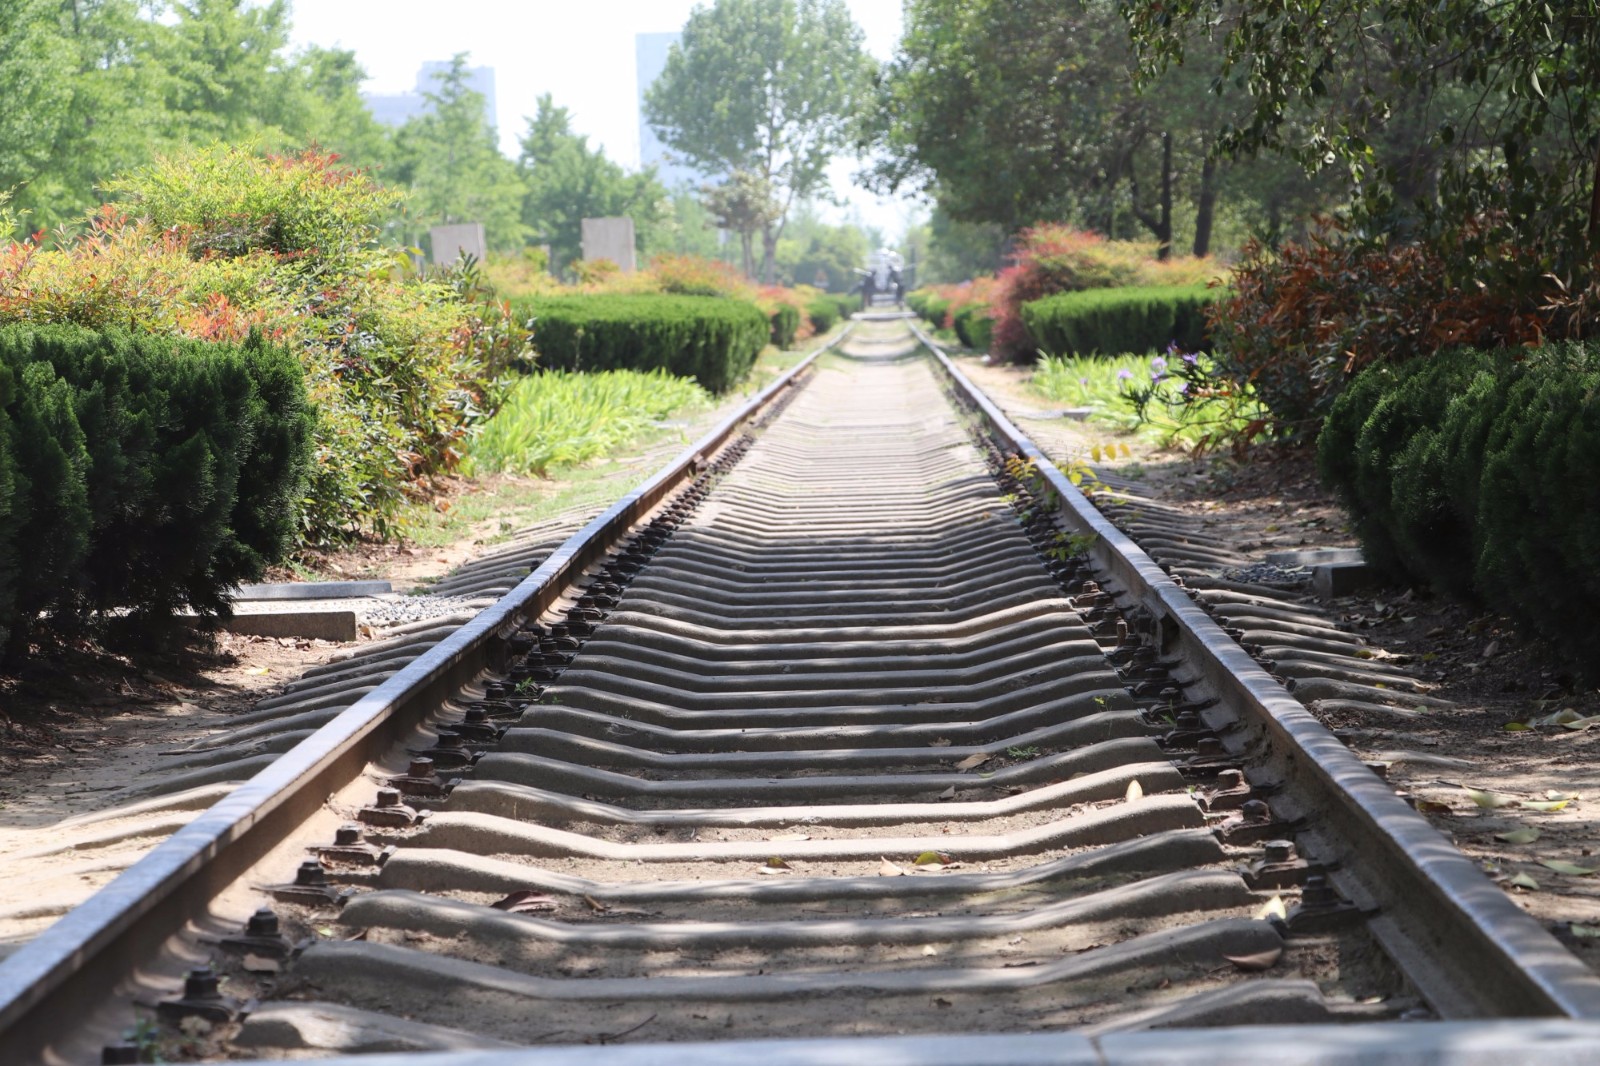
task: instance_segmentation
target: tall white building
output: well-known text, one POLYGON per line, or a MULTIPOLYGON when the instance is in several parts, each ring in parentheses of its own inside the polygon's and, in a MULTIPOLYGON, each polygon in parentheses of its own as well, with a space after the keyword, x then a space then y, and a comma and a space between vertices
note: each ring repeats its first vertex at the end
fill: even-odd
POLYGON ((685 164, 669 161, 667 148, 649 125, 644 116, 644 98, 647 90, 665 69, 670 48, 679 41, 681 34, 677 32, 645 33, 636 35, 636 57, 641 167, 656 165, 659 180, 670 189, 683 185, 700 186, 708 179, 685 164))
MULTIPOLYGON (((409 93, 379 94, 364 93, 363 98, 377 120, 384 124, 397 127, 425 112, 428 105, 424 92, 438 92, 439 84, 436 76, 448 71, 451 65, 450 61, 429 61, 422 64, 417 77, 415 89, 409 93)), ((498 127, 494 67, 467 67, 466 80, 468 87, 484 97, 486 122, 492 127, 498 127)))

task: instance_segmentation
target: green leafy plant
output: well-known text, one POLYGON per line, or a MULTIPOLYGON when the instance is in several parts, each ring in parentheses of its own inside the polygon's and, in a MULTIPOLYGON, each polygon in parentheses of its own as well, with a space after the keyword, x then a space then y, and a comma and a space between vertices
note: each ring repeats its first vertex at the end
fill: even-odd
POLYGON ((470 444, 469 469, 546 475, 553 467, 577 464, 607 455, 648 429, 651 424, 685 408, 703 406, 710 397, 690 380, 672 377, 662 370, 646 372, 617 370, 592 373, 548 371, 524 377, 513 386, 496 414, 483 425, 470 444))

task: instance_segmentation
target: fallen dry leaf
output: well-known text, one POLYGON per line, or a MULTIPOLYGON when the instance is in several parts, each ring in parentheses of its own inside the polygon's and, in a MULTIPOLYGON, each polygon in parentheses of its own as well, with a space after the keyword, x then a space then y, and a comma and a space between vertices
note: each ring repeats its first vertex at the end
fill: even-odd
POLYGON ((1232 963, 1242 972, 1261 972, 1272 968, 1282 956, 1283 950, 1281 947, 1258 953, 1240 956, 1224 955, 1224 959, 1232 963))
POLYGON ((900 876, 906 876, 906 871, 901 867, 885 858, 881 858, 878 872, 879 876, 893 877, 900 876))
POLYGON ((956 764, 956 769, 964 771, 975 768, 990 760, 993 756, 988 753, 977 753, 962 760, 956 764))
POLYGON ((1131 803, 1139 800, 1143 798, 1144 792, 1141 785, 1137 780, 1133 780, 1129 784, 1125 794, 1125 802, 1131 803))
POLYGON ((549 911, 557 909, 557 901, 551 896, 531 890, 521 890, 513 893, 491 904, 492 908, 513 913, 529 913, 541 911, 549 911))

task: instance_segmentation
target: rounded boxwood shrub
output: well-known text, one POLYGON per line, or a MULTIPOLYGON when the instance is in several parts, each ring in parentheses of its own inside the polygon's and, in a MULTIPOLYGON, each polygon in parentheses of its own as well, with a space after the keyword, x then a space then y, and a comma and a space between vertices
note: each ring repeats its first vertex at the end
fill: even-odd
POLYGON ((282 557, 295 544, 297 506, 305 494, 313 422, 297 357, 254 334, 243 345, 219 344, 62 326, 0 326, 0 485, 10 482, 9 506, 0 516, 0 622, 14 656, 41 615, 58 627, 81 626, 119 610, 152 621, 187 606, 209 616, 228 611, 227 591, 282 557))

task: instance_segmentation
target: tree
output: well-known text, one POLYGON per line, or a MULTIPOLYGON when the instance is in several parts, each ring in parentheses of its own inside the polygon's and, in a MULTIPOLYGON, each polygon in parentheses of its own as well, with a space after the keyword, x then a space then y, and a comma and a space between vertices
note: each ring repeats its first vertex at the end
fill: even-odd
POLYGON ((490 247, 501 250, 522 245, 526 231, 521 219, 523 186, 515 165, 498 151, 496 134, 485 113, 486 99, 466 84, 467 54, 457 53, 448 69, 435 75, 437 89, 424 92, 428 110, 410 120, 396 133, 397 177, 411 188, 411 221, 414 241, 432 225, 481 221, 490 247))
POLYGON ((585 217, 632 217, 640 249, 647 253, 655 249, 659 232, 672 211, 666 190, 656 178, 654 167, 632 175, 606 156, 602 147, 591 148, 586 137, 573 133, 569 109, 555 106, 549 93, 539 98, 535 115, 527 120, 528 127, 522 138, 518 166, 525 188, 521 211, 522 221, 539 242, 550 244, 553 265, 560 270, 581 256, 581 223, 585 217))
POLYGON ((1146 79, 1187 61, 1207 68, 1217 88, 1234 82, 1250 94, 1248 114, 1222 137, 1222 147, 1236 155, 1265 150, 1285 153, 1311 171, 1340 162, 1357 185, 1356 220, 1372 231, 1424 225, 1459 252, 1456 259, 1465 266, 1483 249, 1497 244, 1549 248, 1550 254, 1530 256, 1535 272, 1585 263, 1600 253, 1600 6, 1593 0, 1551 4, 1536 0, 1330 0, 1312 6, 1267 0, 1169 0, 1160 4, 1120 0, 1146 79), (1194 55, 1196 39, 1215 50, 1210 60, 1194 55))
POLYGON ((289 92, 282 111, 283 129, 294 148, 315 144, 338 153, 347 164, 376 168, 388 162, 392 154, 392 138, 387 128, 376 120, 359 92, 366 75, 352 51, 312 46, 299 53, 284 73, 289 92))
MULTIPOLYGON (((755 277, 753 247, 754 236, 758 233, 764 234, 782 219, 783 210, 777 200, 770 182, 759 173, 737 169, 721 184, 702 188, 702 201, 717 228, 739 235, 741 245, 741 265, 746 277, 755 277)), ((769 261, 763 265, 763 273, 770 284, 774 279, 773 274, 776 264, 776 243, 769 261)))
POLYGON ((165 69, 154 56, 170 29, 142 16, 132 0, 76 0, 66 4, 24 0, 16 5, 0 5, 0 145, 0 189, 13 189, 23 229, 46 229, 81 216, 100 200, 94 193, 94 180, 146 161, 166 136, 165 69))
POLYGON ((825 290, 841 292, 849 289, 856 279, 855 271, 865 265, 874 247, 872 240, 864 229, 853 223, 829 224, 819 217, 814 204, 804 202, 797 209, 778 250, 779 277, 784 283, 814 285, 825 290))
POLYGON ((826 166, 849 143, 855 115, 870 96, 873 64, 862 48, 864 35, 851 19, 843 0, 716 0, 711 7, 697 7, 684 27, 681 42, 671 50, 665 69, 646 94, 645 115, 665 144, 704 172, 730 178, 739 171, 757 175, 771 187, 777 210, 773 220, 762 226, 762 277, 770 283, 775 277, 777 245, 791 208, 800 200, 820 194, 827 187, 826 166))
POLYGON ((1244 201, 1258 186, 1233 182, 1233 166, 1216 150, 1226 130, 1246 114, 1250 103, 1236 86, 1212 88, 1210 76, 1196 66, 1176 65, 1139 85, 1125 21, 1114 0, 910 0, 900 48, 880 80, 880 101, 861 131, 862 142, 876 150, 875 162, 863 178, 881 193, 917 189, 936 196, 943 213, 953 222, 996 226, 1007 235, 1038 221, 1061 220, 1123 239, 1148 234, 1164 256, 1177 250, 1186 234, 1193 254, 1209 254, 1219 211, 1232 217, 1261 214, 1244 201))
POLYGON ((235 142, 281 128, 286 49, 289 32, 288 0, 274 0, 257 6, 242 0, 181 0, 171 8, 176 18, 172 33, 164 38, 167 47, 160 57, 171 77, 167 84, 167 112, 180 119, 182 138, 196 144, 211 141, 235 142))

